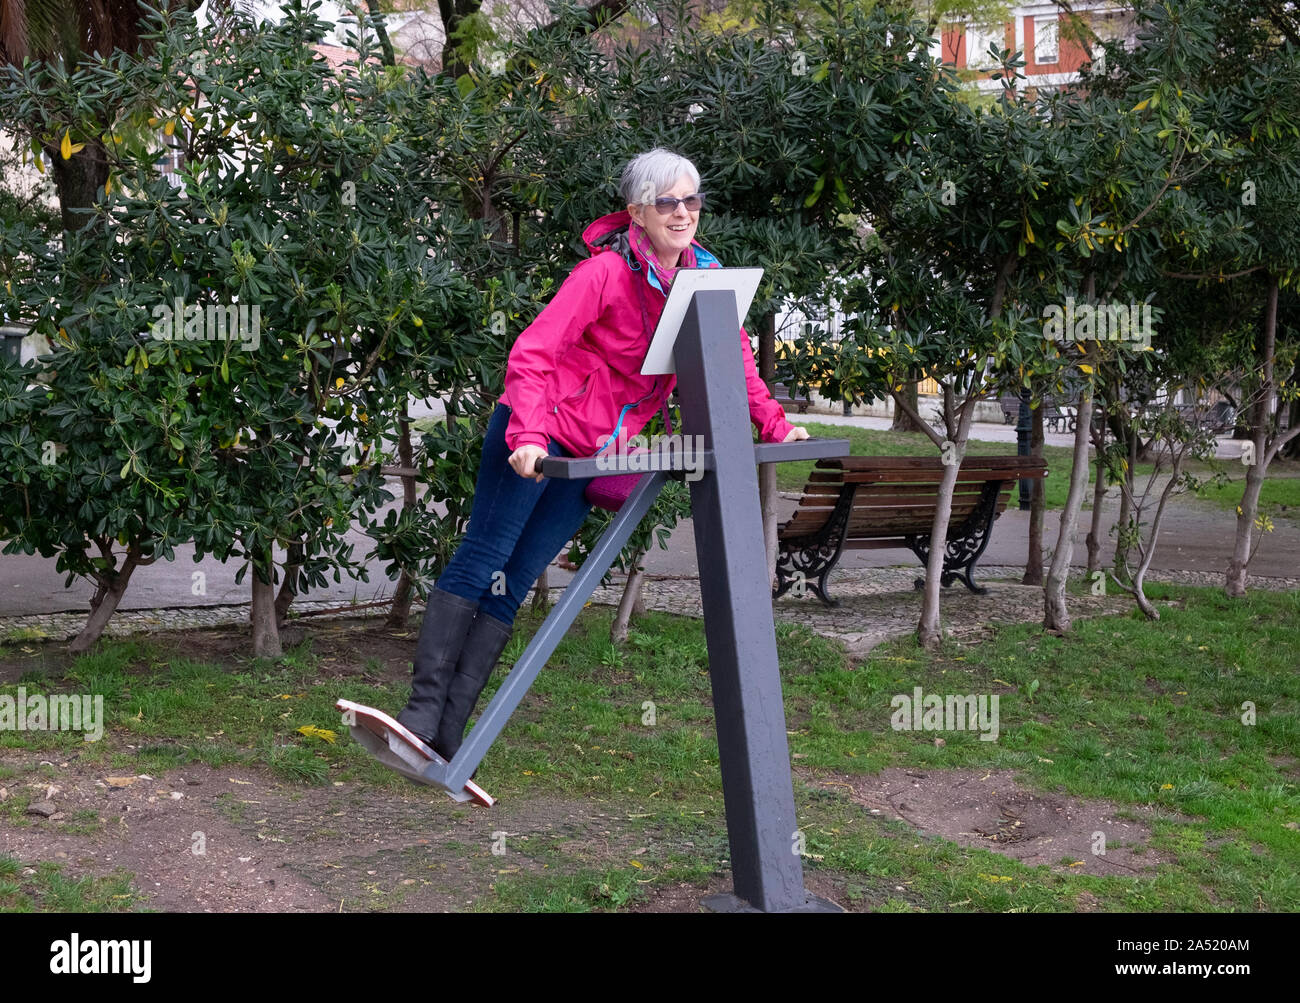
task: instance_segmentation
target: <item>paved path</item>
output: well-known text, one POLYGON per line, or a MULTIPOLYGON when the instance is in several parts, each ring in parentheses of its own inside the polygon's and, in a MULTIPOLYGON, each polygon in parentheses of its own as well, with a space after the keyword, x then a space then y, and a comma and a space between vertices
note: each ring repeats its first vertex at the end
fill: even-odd
MULTIPOLYGON (((208 558, 195 564, 192 546, 177 547, 177 560, 138 569, 124 598, 121 611, 238 606, 249 601, 248 577, 238 586, 234 580, 238 566, 208 558)), ((1218 585, 1232 551, 1233 515, 1192 499, 1179 499, 1170 511, 1153 566, 1155 570, 1204 572, 1218 585)), ((93 589, 82 580, 66 588, 53 560, 21 555, 0 555, 0 621, 64 611, 84 618, 93 589)), ((1300 555, 1300 523, 1278 519, 1275 531, 1264 538, 1251 567, 1252 576, 1285 578, 1296 572, 1296 555, 1300 555)), ((1012 509, 997 521, 981 565, 1022 565, 1026 558, 1028 513, 1012 509)), ((688 579, 698 575, 691 524, 688 520, 670 534, 668 548, 649 554, 645 564, 650 574, 688 579)), ((327 606, 389 598, 394 588, 378 560, 368 566, 369 583, 348 578, 306 597, 327 606)), ((901 573, 908 582, 919 567, 907 551, 853 551, 843 555, 840 567, 847 572, 904 565, 901 573)), ((888 419, 831 415, 807 415, 808 420, 887 429, 888 419)), ((972 435, 985 440, 1014 441, 1014 427, 980 423, 972 435)), ((1087 563, 1083 541, 1090 513, 1085 509, 1075 542, 1074 565, 1087 563)), ((1054 546, 1059 513, 1048 512, 1045 521, 1044 546, 1054 546)), ((372 540, 355 530, 347 537, 359 555, 371 550, 372 540)), ((1118 504, 1117 488, 1107 497, 1104 526, 1108 535, 1118 504)), ((787 519, 796 506, 795 495, 779 500, 778 517, 787 519)), ((440 414, 436 404, 413 408, 416 417, 440 414)), ((553 568, 552 584, 566 585, 570 575, 553 568)), ((1051 444, 1069 445, 1069 436, 1047 436, 1051 444)), ((1107 536, 1106 554, 1113 548, 1113 537, 1107 536)))
MULTIPOLYGON (((829 610, 813 597, 784 596, 773 605, 776 620, 806 626, 824 636, 842 641, 851 656, 862 657, 880 642, 914 633, 919 616, 922 595, 914 589, 915 567, 833 572, 830 584, 832 595, 841 605, 829 610)), ((987 633, 991 625, 1041 622, 1043 605, 1042 588, 1019 585, 1023 567, 986 567, 981 577, 989 592, 975 596, 958 584, 943 592, 941 616, 945 631, 956 638, 975 639, 987 633)), ((110 637, 122 637, 154 630, 197 629, 249 623, 248 604, 219 606, 137 610, 116 614, 105 632, 110 637)), ((0 640, 68 640, 77 634, 85 621, 83 613, 55 613, 0 618, 0 640)), ((698 577, 650 577, 642 588, 646 608, 697 618, 702 617, 698 577)), ((1124 612, 1134 605, 1129 597, 1113 592, 1105 597, 1071 596, 1071 615, 1076 618, 1124 612)), ((355 611, 333 602, 312 601, 294 604, 294 614, 313 613, 312 620, 383 614, 382 610, 355 611)), ((1209 586, 1222 584, 1218 575, 1194 572, 1156 572, 1151 580, 1209 586)), ((597 590, 592 601, 600 605, 616 606, 623 591, 623 580, 597 590)), ((1300 589, 1300 578, 1252 579, 1252 587, 1273 590, 1300 589)), ((422 604, 415 603, 412 610, 422 612, 422 604)))

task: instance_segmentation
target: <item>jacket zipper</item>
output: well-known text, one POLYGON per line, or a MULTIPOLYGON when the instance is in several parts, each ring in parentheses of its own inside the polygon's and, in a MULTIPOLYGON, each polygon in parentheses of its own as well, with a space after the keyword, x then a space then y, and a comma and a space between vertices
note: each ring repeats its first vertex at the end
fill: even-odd
POLYGON ((656 375, 653 389, 636 402, 624 406, 620 412, 614 431, 606 441, 597 449, 597 454, 603 451, 616 440, 626 414, 629 410, 639 406, 657 393, 659 379, 656 375))

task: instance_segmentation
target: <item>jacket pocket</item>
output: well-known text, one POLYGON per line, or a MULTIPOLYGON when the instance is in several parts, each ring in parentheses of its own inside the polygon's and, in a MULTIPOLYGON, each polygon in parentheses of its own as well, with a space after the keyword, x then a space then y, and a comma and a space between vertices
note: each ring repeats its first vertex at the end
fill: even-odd
POLYGON ((591 381, 594 373, 587 373, 579 388, 567 395, 564 399, 566 401, 574 400, 585 395, 590 386, 591 381))
POLYGON ((579 383, 560 396, 552 409, 554 413, 560 406, 582 398, 588 391, 591 385, 595 370, 591 370, 584 375, 579 383))

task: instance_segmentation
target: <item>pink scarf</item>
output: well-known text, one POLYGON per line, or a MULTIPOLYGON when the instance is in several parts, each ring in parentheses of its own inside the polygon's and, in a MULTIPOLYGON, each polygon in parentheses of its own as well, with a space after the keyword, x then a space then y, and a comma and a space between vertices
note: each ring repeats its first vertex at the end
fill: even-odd
POLYGON ((678 269, 698 267, 693 247, 689 245, 681 253, 677 267, 667 268, 662 264, 650 238, 643 227, 633 221, 629 225, 629 237, 631 245, 651 266, 658 277, 665 293, 669 291, 672 282, 678 269))

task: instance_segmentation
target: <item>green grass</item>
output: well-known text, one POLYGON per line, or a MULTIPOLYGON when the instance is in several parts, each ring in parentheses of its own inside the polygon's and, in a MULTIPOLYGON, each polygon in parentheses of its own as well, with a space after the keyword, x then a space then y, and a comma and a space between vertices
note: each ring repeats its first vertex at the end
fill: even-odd
MULTIPOLYGON (((1274 518, 1300 519, 1300 476, 1279 476, 1271 470, 1261 487, 1258 513, 1274 518)), ((1234 512, 1240 504, 1245 485, 1244 474, 1233 471, 1233 479, 1226 483, 1207 485, 1196 492, 1196 497, 1204 499, 1221 509, 1234 512)))
POLYGON ((570 913, 617 909, 622 906, 640 901, 646 897, 635 871, 614 868, 603 870, 585 868, 574 874, 529 874, 498 879, 494 884, 495 895, 492 901, 479 900, 473 911, 484 912, 570 913))
POLYGON ((109 876, 73 878, 66 875, 63 865, 49 862, 40 862, 29 867, 13 857, 0 853, 0 912, 9 913, 49 912, 66 913, 93 913, 134 911, 142 897, 132 888, 132 875, 120 870, 109 876), (28 869, 35 873, 24 874, 28 869))
POLYGON ((0 644, 20 643, 30 641, 39 641, 48 639, 49 635, 39 627, 21 627, 8 629, 0 639, 0 644))
MULTIPOLYGON (((1160 623, 1148 624, 1134 616, 1081 621, 1070 638, 1054 638, 1028 626, 1002 631, 988 643, 927 657, 905 642, 877 651, 864 667, 819 674, 815 687, 793 680, 786 693, 808 708, 808 725, 791 744, 813 765, 845 769, 845 758, 878 766, 1017 768, 1035 787, 1132 806, 1151 805, 1171 814, 1156 826, 1153 847, 1176 857, 1176 864, 1155 876, 1132 879, 1073 877, 1066 883, 999 859, 997 873, 1026 888, 1025 905, 1039 908, 1044 888, 1086 887, 1109 908, 1293 910, 1300 906, 1300 846, 1286 823, 1300 821, 1300 796, 1293 757, 1300 744, 1300 678, 1295 671, 1292 621, 1300 612, 1298 594, 1257 596, 1239 603, 1210 590, 1156 588, 1148 590, 1154 599, 1179 598, 1184 607, 1164 609, 1160 623), (928 735, 881 730, 891 694, 908 692, 917 684, 928 692, 1000 693, 1001 739, 985 744, 973 732, 948 734, 946 748, 934 748, 928 735), (1242 724, 1243 705, 1255 705, 1256 724, 1242 724), (1027 694, 1034 679, 1039 683, 1031 703, 1027 694)), ((953 889, 957 901, 979 891, 973 902, 1002 907, 1001 891, 976 884, 953 889)), ((933 885, 933 875, 920 873, 919 886, 933 885)))
MULTIPOLYGON (((860 665, 847 661, 839 647, 797 625, 777 626, 790 748, 799 769, 869 775, 887 766, 1018 770, 1022 786, 1039 793, 1108 800, 1152 825, 1150 851, 1166 861, 1152 873, 1100 876, 1030 867, 984 849, 967 848, 870 814, 839 791, 796 781, 796 803, 810 871, 829 870, 846 883, 846 897, 888 911, 1069 911, 1081 906, 1118 911, 1300 910, 1300 841, 1291 825, 1300 822, 1300 677, 1295 666, 1294 625, 1300 617, 1300 593, 1261 594, 1230 601, 1217 591, 1149 586, 1163 619, 1151 624, 1133 614, 1078 621, 1069 637, 1046 636, 1035 626, 1002 629, 987 641, 926 654, 908 640, 882 646, 860 665), (1001 737, 983 743, 975 732, 949 732, 939 748, 931 735, 891 730, 891 697, 919 686, 927 693, 998 694, 1001 737), (1246 705, 1254 705, 1255 724, 1242 723, 1246 705)), ((559 849, 560 839, 510 844, 535 865, 494 878, 494 893, 475 908, 508 911, 616 910, 639 902, 659 884, 705 885, 725 865, 726 841, 703 626, 697 621, 653 613, 636 622, 627 645, 615 658, 607 640, 611 610, 585 609, 482 765, 478 782, 511 804, 576 799, 615 819, 629 850, 559 849)), ((353 779, 373 788, 410 789, 406 781, 376 765, 348 736, 331 704, 342 695, 395 712, 405 700, 405 687, 377 688, 315 676, 315 656, 306 644, 279 663, 255 660, 228 667, 188 661, 138 641, 116 641, 75 662, 62 686, 103 692, 111 738, 88 752, 133 771, 157 773, 190 760, 262 765, 293 785, 353 779), (303 724, 337 731, 335 744, 297 733, 303 724)), ((0 891, 0 907, 53 900, 53 889, 0 891)), ((505 661, 516 659, 541 618, 525 609, 505 661)), ((14 784, 3 814, 19 825, 30 789, 14 784)), ((60 736, 25 732, 28 743, 58 743, 60 736)))

